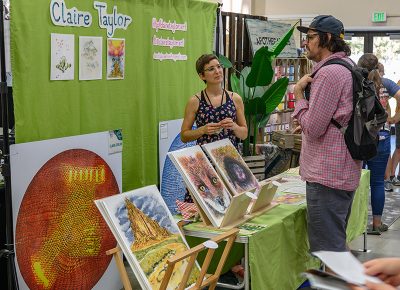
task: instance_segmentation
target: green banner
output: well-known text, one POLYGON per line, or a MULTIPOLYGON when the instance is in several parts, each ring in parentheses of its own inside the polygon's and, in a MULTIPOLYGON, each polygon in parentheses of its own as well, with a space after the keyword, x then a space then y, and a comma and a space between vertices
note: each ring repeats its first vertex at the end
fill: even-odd
POLYGON ((11 55, 17 143, 90 133, 121 128, 123 133, 123 191, 158 182, 157 157, 158 125, 159 121, 182 118, 187 99, 204 86, 195 72, 195 61, 202 53, 211 53, 217 4, 209 0, 113 0, 96 1, 58 0, 20 0, 11 2, 11 55), (80 36, 102 38, 101 79, 86 80, 80 79, 80 36), (124 40, 124 59, 120 64, 123 71, 123 79, 107 79, 110 74, 110 62, 114 60, 107 41, 110 37, 124 40), (52 62, 53 57, 57 57, 57 37, 52 38, 52 34, 71 34, 74 43, 70 65, 65 59, 56 66, 52 62), (63 70, 72 70, 72 80, 56 80, 59 76, 52 73, 54 68, 60 75, 63 70))

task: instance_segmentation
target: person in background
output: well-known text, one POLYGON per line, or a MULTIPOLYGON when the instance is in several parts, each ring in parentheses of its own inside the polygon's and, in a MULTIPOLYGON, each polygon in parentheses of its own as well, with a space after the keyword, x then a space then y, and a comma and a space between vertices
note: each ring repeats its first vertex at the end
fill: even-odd
MULTIPOLYGON (((198 145, 204 144, 227 138, 237 147, 237 138, 244 140, 247 136, 248 131, 244 114, 244 105, 242 99, 238 94, 231 92, 225 90, 222 86, 224 79, 223 68, 216 55, 210 54, 203 54, 196 62, 196 70, 200 78, 206 85, 205 89, 191 97, 186 105, 184 119, 181 128, 181 140, 184 142, 196 141, 198 145), (195 121, 198 129, 191 129, 195 121)), ((187 191, 185 198, 185 202, 193 202, 187 191)))
POLYGON ((389 79, 383 77, 385 73, 384 70, 384 66, 382 63, 378 63, 378 70, 382 80, 382 84, 386 89, 390 97, 394 97, 396 100, 396 107, 395 111, 396 113, 393 118, 388 118, 388 123, 395 124, 396 142, 396 147, 393 153, 392 157, 389 157, 388 163, 385 174, 385 179, 384 186, 386 191, 393 191, 393 186, 400 186, 400 180, 396 176, 396 169, 400 160, 400 122, 399 124, 400 116, 400 87, 393 81, 389 79))
MULTIPOLYGON (((366 282, 367 288, 371 290, 392 290, 399 289, 395 287, 400 286, 400 258, 377 258, 364 263, 365 270, 365 274, 378 277, 384 282, 381 283, 366 282)), ((351 289, 356 290, 360 290, 365 288, 355 287, 357 286, 351 286, 351 289)))
POLYGON ((346 251, 346 228, 355 191, 359 184, 362 162, 352 159, 340 130, 331 123, 332 118, 345 127, 349 121, 353 110, 352 100, 353 96, 353 81, 351 73, 346 67, 336 64, 323 66, 324 63, 332 59, 341 59, 353 64, 349 57, 352 52, 344 40, 344 28, 341 21, 330 15, 321 15, 314 18, 309 27, 299 26, 298 30, 306 34, 306 43, 307 57, 311 60, 316 62, 312 70, 319 70, 312 79, 309 74, 301 78, 297 83, 294 90, 296 101, 295 109, 292 116, 301 127, 302 131, 302 144, 300 158, 300 176, 306 183, 308 236, 311 252, 323 250, 332 251, 346 251), (304 96, 304 91, 310 83, 310 95, 308 101, 304 96))
MULTIPOLYGON (((379 132, 378 154, 373 158, 365 162, 366 165, 371 173, 370 181, 371 195, 371 205, 373 218, 371 226, 366 233, 379 235, 383 232, 388 230, 388 226, 382 222, 382 216, 385 200, 385 191, 384 187, 385 173, 390 155, 391 151, 390 132, 390 126, 387 122, 384 127, 379 132)), ((376 56, 371 53, 366 53, 360 57, 357 65, 369 71, 368 78, 374 82, 376 92, 382 105, 386 110, 389 117, 390 115, 389 97, 388 91, 384 85, 378 70, 378 60, 376 56)))

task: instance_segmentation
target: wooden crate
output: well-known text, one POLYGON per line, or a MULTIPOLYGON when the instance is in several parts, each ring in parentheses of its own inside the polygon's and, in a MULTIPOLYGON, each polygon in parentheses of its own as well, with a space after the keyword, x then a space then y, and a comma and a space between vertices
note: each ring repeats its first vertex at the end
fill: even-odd
POLYGON ((294 142, 295 134, 291 134, 290 131, 273 131, 272 134, 272 143, 276 145, 281 148, 286 149, 292 149, 294 146, 294 142))
POLYGON ((294 139, 294 145, 293 150, 300 151, 301 151, 302 139, 302 135, 300 134, 295 134, 294 139))
POLYGON ((247 156, 243 157, 244 160, 250 169, 251 171, 259 181, 264 180, 265 178, 265 156, 263 155, 256 155, 254 156, 247 156))

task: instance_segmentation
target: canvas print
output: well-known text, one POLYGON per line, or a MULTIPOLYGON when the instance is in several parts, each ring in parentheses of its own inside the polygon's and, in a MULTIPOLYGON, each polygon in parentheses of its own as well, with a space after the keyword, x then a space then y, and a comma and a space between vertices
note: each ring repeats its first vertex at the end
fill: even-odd
POLYGON ((230 204, 231 200, 231 196, 220 178, 203 151, 199 145, 167 153, 172 160, 184 179, 187 186, 211 222, 215 227, 219 227, 230 204))
POLYGON ((50 80, 74 80, 74 34, 61 34, 51 33, 51 66, 50 73, 51 71, 50 80))
POLYGON ((124 79, 125 71, 125 39, 109 38, 107 40, 107 79, 124 79))
MULTIPOLYGON (((130 264, 143 289, 159 289, 165 273, 167 260, 175 255, 188 249, 174 220, 160 194, 156 186, 152 185, 118 195, 106 198, 96 201, 96 203, 113 232, 130 264)), ((189 259, 186 259, 176 264, 167 289, 177 289, 185 271, 189 259)), ((191 273, 187 284, 185 288, 195 283, 200 273, 197 263, 191 273)))
POLYGON ((107 155, 107 132, 12 145, 10 149, 11 154, 14 228, 15 238, 16 266, 19 289, 120 289, 121 283, 115 264, 112 260, 112 256, 106 255, 106 251, 113 248, 117 245, 115 238, 95 206, 94 200, 117 194, 121 185, 121 154, 107 155))
POLYGON ((97 37, 79 36, 79 80, 93 80, 102 79, 102 37, 97 37))
POLYGON ((205 150, 226 183, 232 194, 236 195, 248 191, 252 191, 259 187, 257 180, 234 146, 229 139, 224 139, 222 140, 202 145, 205 150))

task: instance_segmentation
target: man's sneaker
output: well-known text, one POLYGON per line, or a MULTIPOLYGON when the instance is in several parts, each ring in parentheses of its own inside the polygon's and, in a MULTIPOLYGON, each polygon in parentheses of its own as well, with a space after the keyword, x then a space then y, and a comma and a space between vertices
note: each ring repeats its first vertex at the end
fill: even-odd
POLYGON ((393 186, 391 182, 392 181, 386 180, 384 182, 384 187, 385 191, 393 191, 393 186))
POLYGON ((392 184, 392 185, 396 186, 400 186, 400 181, 397 177, 393 176, 395 177, 392 177, 390 181, 392 184))

